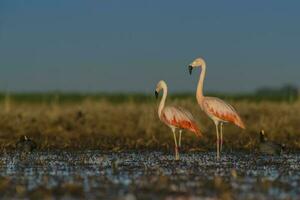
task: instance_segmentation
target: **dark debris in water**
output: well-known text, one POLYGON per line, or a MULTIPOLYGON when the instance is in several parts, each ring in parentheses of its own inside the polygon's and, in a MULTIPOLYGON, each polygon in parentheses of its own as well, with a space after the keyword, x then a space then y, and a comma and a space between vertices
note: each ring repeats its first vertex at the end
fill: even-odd
POLYGON ((56 198, 79 199, 85 198, 90 199, 123 199, 127 200, 144 199, 263 199, 299 199, 300 193, 300 154, 292 154, 281 156, 259 156, 240 152, 228 153, 223 154, 221 161, 216 161, 214 152, 188 153, 181 155, 181 161, 173 161, 173 155, 157 152, 142 152, 112 153, 97 151, 45 151, 28 154, 17 152, 5 152, 0 155, 0 192, 3 198, 28 198, 37 199, 56 198))

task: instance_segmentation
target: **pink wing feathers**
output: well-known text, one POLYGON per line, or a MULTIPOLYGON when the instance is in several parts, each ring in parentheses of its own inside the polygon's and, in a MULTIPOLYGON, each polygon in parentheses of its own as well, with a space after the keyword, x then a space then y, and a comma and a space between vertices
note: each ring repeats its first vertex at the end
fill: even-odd
POLYGON ((161 116, 161 120, 168 125, 169 125, 173 126, 177 128, 184 129, 188 130, 194 133, 199 137, 203 136, 202 135, 191 113, 184 109, 179 107, 168 106, 163 109, 161 116))
POLYGON ((204 111, 211 116, 213 116, 223 121, 228 122, 234 123, 234 124, 243 129, 245 129, 245 125, 236 111, 233 107, 222 100, 218 98, 212 97, 205 97, 202 106, 204 111))

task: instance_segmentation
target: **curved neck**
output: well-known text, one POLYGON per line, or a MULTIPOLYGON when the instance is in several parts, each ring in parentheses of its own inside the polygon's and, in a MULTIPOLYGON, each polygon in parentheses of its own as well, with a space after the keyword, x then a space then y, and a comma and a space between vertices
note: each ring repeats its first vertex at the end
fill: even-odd
POLYGON ((159 117, 160 119, 161 115, 163 109, 165 105, 166 98, 167 96, 168 90, 166 85, 164 85, 162 86, 163 92, 163 96, 161 100, 159 105, 158 112, 159 117))
POLYGON ((202 102, 201 101, 203 98, 203 87, 206 71, 206 66, 204 63, 201 67, 201 71, 199 80, 197 88, 197 92, 196 94, 198 102, 202 102))

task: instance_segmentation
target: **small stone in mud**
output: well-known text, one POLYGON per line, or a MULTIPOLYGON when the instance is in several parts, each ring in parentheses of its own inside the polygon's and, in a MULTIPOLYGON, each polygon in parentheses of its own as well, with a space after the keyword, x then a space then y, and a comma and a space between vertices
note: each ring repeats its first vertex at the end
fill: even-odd
POLYGON ((238 177, 237 172, 235 169, 232 169, 231 172, 231 176, 234 180, 235 179, 238 177))

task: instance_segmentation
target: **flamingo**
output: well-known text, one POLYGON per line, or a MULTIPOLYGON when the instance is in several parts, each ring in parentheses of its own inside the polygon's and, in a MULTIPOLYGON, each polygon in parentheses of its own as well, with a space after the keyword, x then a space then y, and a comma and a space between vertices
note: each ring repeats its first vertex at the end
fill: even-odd
POLYGON ((223 136, 223 123, 232 123, 241 128, 245 130, 245 126, 243 122, 235 109, 229 104, 218 98, 214 97, 207 97, 203 95, 203 87, 206 71, 206 64, 203 58, 196 58, 189 66, 189 73, 192 74, 193 68, 199 67, 202 71, 201 70, 196 95, 197 101, 201 108, 213 121, 216 127, 217 139, 217 159, 221 158, 220 157, 220 149, 222 152, 223 136), (220 129, 220 134, 218 133, 220 129))
POLYGON ((179 149, 181 146, 181 138, 182 130, 187 130, 192 132, 196 134, 196 136, 201 137, 202 135, 199 128, 198 127, 194 118, 190 112, 180 107, 170 106, 165 107, 165 103, 167 96, 168 90, 166 82, 162 80, 163 81, 159 81, 156 88, 155 93, 156 98, 158 98, 159 93, 162 89, 163 91, 163 95, 158 108, 158 113, 159 119, 169 127, 170 127, 173 133, 175 145, 175 159, 179 161, 179 149), (176 133, 176 129, 179 129, 179 141, 177 145, 176 133))

